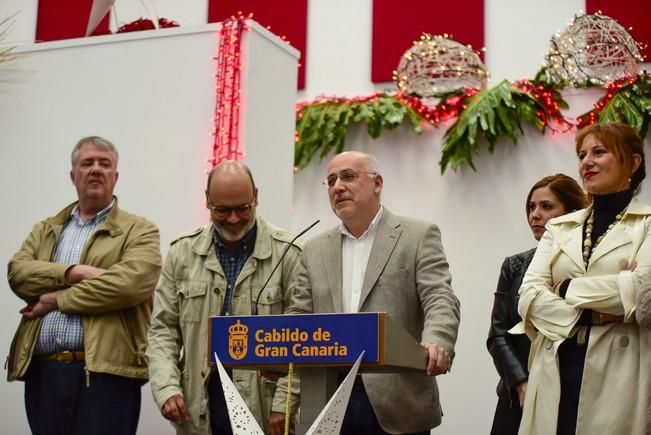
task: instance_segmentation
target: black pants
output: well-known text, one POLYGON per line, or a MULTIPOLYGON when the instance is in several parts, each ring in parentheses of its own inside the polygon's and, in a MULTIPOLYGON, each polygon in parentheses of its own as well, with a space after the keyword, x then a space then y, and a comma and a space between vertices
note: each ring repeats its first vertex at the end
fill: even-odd
POLYGON ((54 361, 42 362, 32 361, 25 378, 25 402, 27 417, 33 435, 136 435, 141 405, 141 387, 144 381, 124 377, 100 373, 90 373, 88 387, 83 362, 62 363, 54 361))
POLYGON ((589 329, 584 343, 579 344, 575 337, 566 340, 559 347, 558 353, 561 393, 558 412, 557 429, 557 435, 574 435, 576 432, 576 428, 583 373, 589 338, 589 329))
MULTIPOLYGON (((389 435, 381 427, 378 421, 362 382, 359 381, 355 383, 345 415, 342 426, 341 435, 389 435)), ((408 435, 429 435, 430 431, 428 430, 408 435)), ((405 418, 410 418, 406 415, 405 418)))
POLYGON ((491 435, 517 435, 522 417, 522 408, 520 407, 519 400, 514 400, 507 398, 499 397, 494 417, 491 431, 491 435))
MULTIPOLYGON (((213 370, 209 380, 208 389, 210 418, 212 434, 215 435, 233 435, 229 415, 218 370, 213 370)), ((228 375, 232 376, 231 371, 228 375)))

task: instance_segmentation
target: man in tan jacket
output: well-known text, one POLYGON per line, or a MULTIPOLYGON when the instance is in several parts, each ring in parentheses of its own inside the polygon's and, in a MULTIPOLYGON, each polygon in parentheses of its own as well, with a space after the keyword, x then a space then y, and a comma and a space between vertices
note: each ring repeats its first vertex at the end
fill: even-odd
POLYGON ((39 435, 135 434, 140 413, 141 387, 147 378, 146 333, 150 318, 152 293, 161 268, 158 229, 149 221, 121 210, 113 193, 118 177, 117 167, 118 153, 111 142, 96 136, 81 139, 73 149, 71 179, 77 191, 78 200, 57 214, 38 223, 9 263, 8 274, 10 287, 27 305, 20 311, 22 318, 12 344, 8 364, 8 380, 24 380, 26 413, 32 433, 39 435))
MULTIPOLYGON (((148 351, 152 392, 163 416, 174 423, 178 433, 188 435, 231 434, 231 427, 218 372, 208 367, 208 349, 209 317, 215 315, 282 314, 289 301, 290 287, 294 281, 301 250, 299 246, 291 245, 291 235, 256 216, 258 192, 249 169, 243 163, 227 161, 215 167, 208 176, 206 201, 211 213, 212 223, 182 235, 172 242, 156 291, 148 351), (287 253, 275 273, 271 275, 273 267, 279 263, 285 248, 287 253), (270 280, 263 291, 263 283, 271 276, 270 280)), ((285 378, 274 379, 249 370, 232 370, 233 382, 261 427, 273 435, 283 434, 288 385, 285 378)), ((298 405, 298 390, 295 381, 292 388, 291 408, 294 413, 298 405)))

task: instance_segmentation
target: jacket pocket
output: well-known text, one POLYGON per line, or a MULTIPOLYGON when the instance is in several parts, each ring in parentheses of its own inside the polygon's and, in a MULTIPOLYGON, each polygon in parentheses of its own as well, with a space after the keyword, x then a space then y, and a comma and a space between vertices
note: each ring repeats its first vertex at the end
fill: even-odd
MULTIPOLYGON (((283 310, 283 293, 280 287, 267 287, 263 289, 258 302, 258 310, 259 314, 267 315, 268 314, 282 314, 283 310)), ((255 300, 252 301, 255 305, 255 300)))
POLYGON ((182 282, 179 290, 180 318, 181 321, 192 322, 199 322, 202 318, 203 307, 206 297, 208 286, 207 282, 188 281, 190 282, 182 282))
MULTIPOLYGON (((142 367, 146 366, 148 361, 146 356, 147 340, 147 332, 150 321, 150 312, 146 302, 145 303, 123 310, 117 312, 124 337, 115 344, 122 350, 123 346, 128 346, 127 353, 117 361, 123 361, 138 367, 142 367)), ((101 328, 100 330, 104 330, 105 326, 95 325, 101 328)), ((121 336, 116 332, 115 337, 121 336)), ((117 351, 118 347, 112 347, 117 351)), ((110 318, 104 319, 109 320, 110 318)))

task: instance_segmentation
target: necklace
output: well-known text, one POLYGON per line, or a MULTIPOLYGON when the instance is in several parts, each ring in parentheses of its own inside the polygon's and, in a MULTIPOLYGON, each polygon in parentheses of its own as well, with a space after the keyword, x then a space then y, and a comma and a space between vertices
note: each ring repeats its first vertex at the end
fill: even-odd
POLYGON ((599 236, 593 246, 592 239, 592 233, 594 225, 594 208, 593 208, 586 222, 585 231, 585 239, 583 243, 583 258, 585 266, 587 267, 589 260, 593 252, 596 247, 604 238, 609 231, 620 221, 621 221, 626 211, 626 208, 616 215, 614 220, 607 228, 604 233, 599 236))

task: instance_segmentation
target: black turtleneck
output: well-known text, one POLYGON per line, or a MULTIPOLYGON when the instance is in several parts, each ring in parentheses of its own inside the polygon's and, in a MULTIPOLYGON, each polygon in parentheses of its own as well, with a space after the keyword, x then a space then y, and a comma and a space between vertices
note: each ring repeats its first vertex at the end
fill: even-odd
MULTIPOLYGON (((609 225, 615 221, 616 215, 625 209, 631 201, 633 194, 633 190, 628 190, 605 195, 593 195, 593 202, 594 218, 593 231, 591 237, 593 246, 595 246, 596 241, 607 229, 609 225)), ((584 227, 584 238, 585 236, 585 225, 584 227)))

